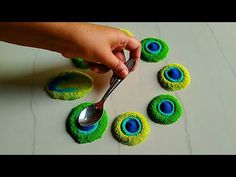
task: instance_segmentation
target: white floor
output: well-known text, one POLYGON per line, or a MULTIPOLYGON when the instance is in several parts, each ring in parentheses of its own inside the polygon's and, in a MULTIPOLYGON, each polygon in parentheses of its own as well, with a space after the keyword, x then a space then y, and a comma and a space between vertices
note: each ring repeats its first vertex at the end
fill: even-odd
POLYGON ((236 87, 236 23, 102 23, 109 25, 126 28, 134 33, 140 40, 151 36, 164 39, 170 45, 170 53, 166 60, 157 64, 146 63, 140 60, 140 64, 137 70, 128 77, 113 93, 106 102, 106 109, 109 114, 109 126, 102 139, 92 143, 82 145, 75 143, 67 133, 65 127, 65 122, 71 109, 82 102, 99 100, 107 89, 111 73, 104 75, 97 75, 89 71, 87 73, 95 79, 95 89, 86 97, 73 101, 54 100, 49 97, 43 88, 49 78, 66 69, 76 69, 69 60, 64 58, 59 54, 43 50, 18 46, 0 42, 0 154, 236 154, 236 118, 235 114, 236 104, 236 99, 235 95, 236 87), (144 143, 133 147, 126 146, 119 143, 112 137, 110 130, 112 121, 117 115, 127 111, 137 111, 147 116, 146 111, 147 105, 152 98, 163 93, 169 93, 177 96, 184 106, 184 113, 180 121, 175 124, 167 126, 156 124, 149 119, 151 131, 149 136, 144 143), (156 78, 157 72, 168 63, 180 63, 188 69, 192 78, 190 86, 185 90, 170 93, 161 88, 156 78))

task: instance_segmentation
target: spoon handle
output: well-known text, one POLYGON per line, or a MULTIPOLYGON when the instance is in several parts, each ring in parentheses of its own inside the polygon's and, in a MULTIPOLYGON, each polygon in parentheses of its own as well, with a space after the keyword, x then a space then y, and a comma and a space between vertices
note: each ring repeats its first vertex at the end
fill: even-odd
MULTIPOLYGON (((103 104, 107 98, 112 92, 112 91, 124 80, 115 75, 113 75, 111 79, 111 81, 112 79, 111 84, 107 91, 99 103, 99 105, 103 105, 103 104)), ((134 59, 129 59, 125 64, 127 67, 129 71, 130 72, 134 66, 136 62, 136 60, 134 59)))

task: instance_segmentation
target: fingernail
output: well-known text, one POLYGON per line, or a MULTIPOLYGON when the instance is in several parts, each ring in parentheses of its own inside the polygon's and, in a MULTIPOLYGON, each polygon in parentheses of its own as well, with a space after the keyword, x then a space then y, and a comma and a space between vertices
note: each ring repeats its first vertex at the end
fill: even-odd
POLYGON ((120 73, 120 76, 123 78, 125 78, 128 74, 129 73, 127 69, 123 69, 120 73))

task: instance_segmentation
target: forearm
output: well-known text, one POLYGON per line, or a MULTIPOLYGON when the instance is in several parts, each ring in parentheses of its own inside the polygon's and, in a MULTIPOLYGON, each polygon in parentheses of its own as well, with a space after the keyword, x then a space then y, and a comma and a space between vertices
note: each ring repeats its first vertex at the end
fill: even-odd
MULTIPOLYGON (((121 77, 127 76, 128 72, 127 68, 124 63, 126 60, 122 49, 126 49, 130 51, 130 57, 135 59, 137 62, 140 57, 141 51, 141 45, 139 41, 133 37, 129 37, 120 30, 112 27, 105 26, 86 23, 69 23, 59 22, 53 23, 49 22, 37 23, 27 22, 29 23, 0 23, 0 40, 11 43, 26 46, 40 48, 60 53, 67 58, 75 58, 79 57, 84 59, 85 61, 94 63, 100 66, 100 64, 104 65, 108 68, 113 70, 115 73, 121 77)), ((93 68, 94 72, 98 72, 98 66, 93 68)))
POLYGON ((33 23, 29 22, 25 23, 19 22, 21 23, 5 23, 1 22, 0 25, 0 40, 3 41, 15 44, 32 47, 40 48, 58 52, 61 53, 66 50, 68 50, 66 49, 73 46, 67 44, 72 42, 67 40, 71 40, 71 37, 69 35, 72 33, 67 33, 65 26, 68 24, 64 23, 60 23, 38 22, 33 23))

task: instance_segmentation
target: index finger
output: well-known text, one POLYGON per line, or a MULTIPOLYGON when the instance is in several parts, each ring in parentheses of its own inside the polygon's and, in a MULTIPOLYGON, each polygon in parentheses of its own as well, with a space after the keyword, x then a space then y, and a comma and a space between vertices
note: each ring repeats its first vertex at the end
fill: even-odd
POLYGON ((128 41, 126 47, 124 48, 130 52, 130 58, 132 58, 136 60, 136 62, 135 66, 133 70, 135 69, 137 65, 137 61, 138 61, 141 55, 141 44, 138 40, 133 37, 128 37, 128 41))

